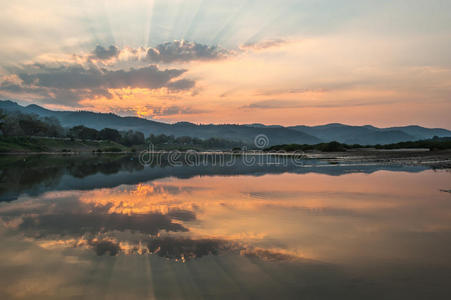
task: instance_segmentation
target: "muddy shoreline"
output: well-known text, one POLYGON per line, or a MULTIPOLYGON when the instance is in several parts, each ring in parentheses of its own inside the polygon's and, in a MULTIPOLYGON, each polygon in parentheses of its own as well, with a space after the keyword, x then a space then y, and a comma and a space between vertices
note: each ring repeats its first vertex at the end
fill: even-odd
MULTIPOLYGON (((341 152, 306 152, 303 154, 306 161, 311 160, 317 160, 325 162, 332 165, 365 164, 408 166, 419 166, 428 167, 436 169, 451 169, 451 150, 430 151, 418 150, 412 150, 406 149, 401 151, 397 150, 356 150, 341 152)), ((139 153, 127 152, 108 152, 100 153, 78 152, 68 152, 64 153, 58 152, 37 152, 33 153, 1 153, 0 157, 15 156, 35 156, 39 155, 60 156, 75 156, 132 155, 139 155, 139 153)), ((244 152, 246 153, 222 152, 197 152, 198 155, 235 155, 239 156, 246 155, 282 155, 284 156, 299 155, 299 153, 282 153, 244 152)), ((161 152, 157 151, 154 153, 171 153, 171 151, 165 151, 161 152)), ((179 152, 182 156, 186 151, 181 151, 179 152)))
POLYGON ((386 150, 382 151, 376 150, 364 150, 358 151, 337 152, 331 153, 306 153, 307 157, 329 161, 331 163, 341 164, 346 163, 352 164, 357 163, 364 163, 384 165, 420 166, 425 166, 437 169, 451 169, 451 150, 435 151, 392 151, 386 150))

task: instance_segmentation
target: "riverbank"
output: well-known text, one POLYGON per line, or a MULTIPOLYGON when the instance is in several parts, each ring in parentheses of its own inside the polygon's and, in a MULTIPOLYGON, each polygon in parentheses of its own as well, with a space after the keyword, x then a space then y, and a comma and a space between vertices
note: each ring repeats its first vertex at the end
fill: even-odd
POLYGON ((65 138, 26 137, 7 137, 9 138, 2 137, 0 140, 0 154, 43 154, 66 153, 93 152, 124 152, 131 151, 133 148, 126 147, 116 142, 104 140, 84 140, 65 138))
POLYGON ((368 164, 391 165, 414 166, 425 166, 440 169, 451 169, 451 150, 425 151, 421 149, 415 150, 405 149, 403 152, 398 150, 358 150, 342 152, 322 153, 308 153, 305 155, 309 158, 314 158, 327 161, 332 164, 352 164, 359 163, 368 164))
MULTIPOLYGON (((437 169, 451 169, 451 150, 424 151, 424 149, 386 150, 364 149, 339 152, 323 152, 315 151, 299 153, 290 153, 252 152, 212 151, 208 152, 200 151, 161 151, 147 152, 146 155, 159 155, 165 160, 180 160, 183 164, 183 160, 188 155, 192 160, 194 154, 200 157, 229 156, 269 156, 273 157, 280 156, 286 159, 292 157, 305 162, 306 166, 313 162, 320 165, 365 165, 408 166, 422 166, 437 169)), ((46 155, 55 156, 64 155, 69 156, 94 155, 124 155, 139 156, 145 148, 133 149, 119 146, 106 142, 72 141, 71 144, 73 151, 65 151, 61 144, 58 151, 14 152, 0 153, 1 156, 25 156, 46 155)), ((269 161, 273 164, 278 160, 264 160, 258 159, 257 161, 269 161)))

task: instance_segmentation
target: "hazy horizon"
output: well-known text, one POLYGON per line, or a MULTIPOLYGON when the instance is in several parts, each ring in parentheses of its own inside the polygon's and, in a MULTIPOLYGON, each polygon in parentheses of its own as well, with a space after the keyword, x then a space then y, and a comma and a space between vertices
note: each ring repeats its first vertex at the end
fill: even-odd
MULTIPOLYGON (((379 126, 372 124, 359 123, 355 124, 347 123, 334 122, 324 123, 320 123, 304 124, 300 123, 286 124, 285 125, 279 124, 259 122, 239 122, 235 123, 211 122, 201 122, 180 120, 170 121, 172 120, 153 119, 150 117, 133 115, 129 114, 124 115, 118 114, 112 111, 107 112, 101 111, 94 111, 82 109, 78 109, 73 109, 64 110, 56 109, 50 109, 56 111, 83 111, 99 113, 112 113, 121 117, 135 117, 142 118, 147 120, 169 124, 173 124, 187 122, 198 125, 254 125, 259 124, 267 126, 282 126, 286 127, 295 126, 310 126, 308 127, 323 126, 337 124, 351 126, 371 126, 379 128, 403 127, 410 126, 419 126, 432 129, 442 129, 451 130, 451 126, 449 127, 429 127, 424 125, 411 123, 399 124, 394 124, 390 126, 379 126)), ((0 99, 0 101, 10 101, 15 102, 20 105, 25 107, 25 106, 34 104, 37 105, 36 103, 27 103, 23 101, 12 99, 0 99)), ((45 105, 39 105, 40 106, 46 108, 45 105)))

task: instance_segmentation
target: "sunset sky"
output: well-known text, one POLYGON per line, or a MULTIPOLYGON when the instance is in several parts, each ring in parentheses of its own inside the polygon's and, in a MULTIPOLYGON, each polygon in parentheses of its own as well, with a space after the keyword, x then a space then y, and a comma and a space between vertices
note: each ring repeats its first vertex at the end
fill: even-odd
POLYGON ((290 125, 302 124, 313 125, 337 122, 356 125, 370 124, 382 127, 413 124, 451 129, 451 0, 350 0, 346 1, 328 0, 227 0, 130 0, 126 1, 94 0, 22 0, 12 1, 0 0, 0 99, 10 99, 25 105, 35 103, 51 109, 111 112, 124 116, 138 116, 166 122, 188 121, 196 123, 256 123, 290 125))

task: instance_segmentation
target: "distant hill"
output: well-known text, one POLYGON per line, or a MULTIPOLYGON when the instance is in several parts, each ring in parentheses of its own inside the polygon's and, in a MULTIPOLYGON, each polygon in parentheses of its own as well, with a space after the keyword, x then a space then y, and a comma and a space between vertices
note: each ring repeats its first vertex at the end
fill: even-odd
POLYGON ((321 142, 318 138, 302 132, 284 127, 272 128, 258 128, 250 126, 229 124, 225 125, 198 125, 186 122, 182 122, 171 124, 153 121, 137 117, 122 117, 109 113, 97 113, 86 111, 54 111, 43 108, 37 105, 22 106, 12 101, 0 101, 0 109, 7 111, 17 111, 28 114, 33 113, 42 116, 53 117, 57 118, 63 127, 70 127, 81 125, 99 130, 107 127, 122 130, 137 130, 142 132, 147 136, 151 134, 157 135, 161 134, 172 135, 176 137, 183 136, 188 136, 206 139, 206 138, 217 137, 252 144, 256 136, 260 134, 266 135, 271 145, 286 143, 292 143, 315 144, 321 142))
POLYGON ((318 126, 305 126, 301 125, 288 127, 277 125, 251 124, 247 125, 235 125, 231 124, 219 125, 209 124, 201 125, 185 122, 170 124, 149 120, 137 117, 123 117, 110 113, 98 113, 86 111, 53 111, 34 104, 26 106, 22 106, 12 101, 0 101, 0 109, 8 112, 17 111, 24 113, 57 118, 63 127, 72 127, 78 125, 82 125, 100 130, 107 127, 122 130, 137 130, 142 132, 147 136, 151 134, 160 135, 158 134, 174 135, 175 137, 184 136, 198 137, 204 139, 214 137, 251 143, 257 135, 263 134, 267 136, 270 142, 268 146, 282 144, 315 144, 323 142, 337 141, 342 143, 367 145, 376 144, 388 144, 407 141, 426 139, 436 136, 442 137, 451 136, 451 131, 444 129, 431 129, 418 126, 395 127, 389 128, 378 128, 370 125, 362 126, 351 126, 337 123, 318 126))
POLYGON ((360 126, 353 126, 336 123, 331 124, 316 126, 301 126, 303 125, 288 127, 289 128, 301 131, 317 137, 325 142, 336 141, 341 143, 352 144, 370 145, 379 144, 388 144, 409 141, 429 139, 435 136, 442 137, 451 137, 451 131, 445 129, 435 128, 431 129, 418 126, 392 127, 388 128, 378 128, 370 125, 360 126))

